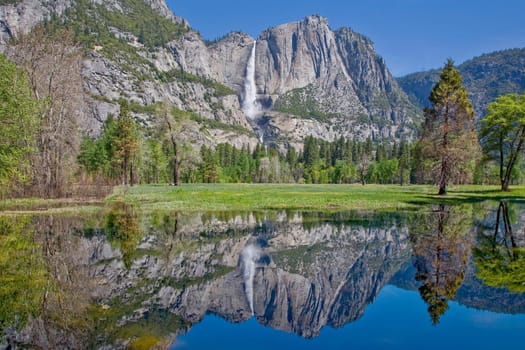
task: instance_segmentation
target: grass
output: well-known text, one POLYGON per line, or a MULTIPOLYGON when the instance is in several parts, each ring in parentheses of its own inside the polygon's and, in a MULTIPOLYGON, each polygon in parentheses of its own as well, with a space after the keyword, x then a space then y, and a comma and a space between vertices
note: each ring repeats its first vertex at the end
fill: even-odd
POLYGON ((92 213, 100 209, 105 203, 104 199, 68 198, 49 199, 39 198, 15 198, 13 199, 6 199, 0 200, 0 216, 4 215, 16 215, 25 214, 29 215, 48 214, 67 214, 92 213))
POLYGON ((177 187, 162 185, 145 185, 130 187, 118 187, 105 200, 95 201, 87 201, 83 199, 9 199, 0 201, 0 215, 33 214, 44 214, 92 213, 107 204, 120 201, 136 205, 144 212, 159 210, 198 212, 280 210, 321 211, 391 211, 416 209, 419 205, 436 204, 457 204, 481 202, 488 200, 496 201, 505 200, 525 203, 525 186, 513 186, 509 192, 501 192, 497 186, 483 186, 471 185, 450 187, 449 192, 446 196, 436 196, 437 187, 418 185, 405 186, 389 185, 326 185, 270 184, 184 184, 177 187))
POLYGON ((109 202, 120 200, 137 205, 145 210, 208 211, 223 211, 236 210, 240 211, 259 210, 290 210, 321 211, 370 210, 390 211, 415 208, 420 205, 441 203, 448 204, 456 204, 478 202, 486 200, 498 200, 525 201, 525 187, 515 187, 509 192, 500 192, 497 187, 477 186, 461 186, 451 188, 447 196, 437 196, 435 187, 430 186, 356 185, 311 185, 277 184, 185 184, 179 187, 146 185, 129 188, 117 188, 112 196, 108 197, 109 202))

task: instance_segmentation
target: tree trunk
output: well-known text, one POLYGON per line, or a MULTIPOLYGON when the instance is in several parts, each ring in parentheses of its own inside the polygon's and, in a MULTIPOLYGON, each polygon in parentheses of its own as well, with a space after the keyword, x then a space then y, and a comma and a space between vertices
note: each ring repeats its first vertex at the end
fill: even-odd
POLYGON ((509 182, 510 182, 508 178, 506 177, 504 177, 501 182, 501 191, 505 191, 505 192, 509 191, 509 182))
POLYGON ((438 195, 446 195, 447 193, 446 189, 447 183, 446 167, 447 168, 446 160, 444 160, 443 162, 442 160, 441 170, 441 174, 439 184, 439 190, 438 195))
POLYGON ((179 184, 179 176, 178 165, 178 161, 176 156, 174 156, 173 159, 174 166, 173 167, 173 182, 174 186, 178 186, 179 184))
POLYGON ((129 173, 130 180, 130 186, 133 186, 134 184, 134 177, 133 166, 133 162, 131 162, 130 165, 130 170, 129 168, 130 174, 129 173))
POLYGON ((174 137, 172 135, 173 152, 174 150, 173 157, 173 182, 174 186, 178 186, 179 184, 179 172, 178 155, 177 144, 174 137))
POLYGON ((122 171, 122 178, 123 176, 122 183, 124 185, 128 185, 128 175, 127 177, 128 161, 127 156, 125 155, 123 160, 122 171))

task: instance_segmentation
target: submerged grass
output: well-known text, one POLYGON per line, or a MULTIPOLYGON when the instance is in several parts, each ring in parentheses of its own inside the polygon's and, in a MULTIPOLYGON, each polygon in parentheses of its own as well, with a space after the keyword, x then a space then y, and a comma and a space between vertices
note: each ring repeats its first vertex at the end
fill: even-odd
POLYGON ((209 211, 283 210, 324 211, 365 210, 382 210, 389 211, 415 208, 420 205, 441 203, 448 204, 457 204, 490 200, 498 200, 525 201, 525 187, 515 187, 509 192, 500 192, 496 186, 464 186, 452 187, 447 196, 437 196, 435 187, 430 186, 362 185, 308 185, 286 184, 185 184, 179 187, 154 185, 140 186, 128 188, 119 187, 107 200, 111 202, 118 200, 137 205, 144 210, 209 211))
POLYGON ((25 214, 29 215, 48 214, 67 214, 92 213, 103 207, 105 203, 104 199, 67 198, 57 199, 31 198, 20 198, 16 199, 8 199, 0 200, 0 215, 14 215, 25 214))

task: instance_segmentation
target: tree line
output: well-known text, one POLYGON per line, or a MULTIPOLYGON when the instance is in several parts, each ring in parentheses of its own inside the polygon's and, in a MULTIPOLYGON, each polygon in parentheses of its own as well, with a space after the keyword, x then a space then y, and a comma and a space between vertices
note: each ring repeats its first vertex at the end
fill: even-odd
POLYGON ((341 138, 332 141, 306 136, 302 149, 264 144, 236 148, 229 144, 195 147, 193 141, 201 132, 201 127, 191 112, 182 111, 165 102, 155 106, 151 120, 147 123, 134 119, 128 101, 121 100, 118 115, 108 116, 98 136, 82 135, 79 128, 86 120, 88 98, 82 88, 81 66, 82 50, 74 42, 72 33, 65 30, 49 34, 42 28, 38 28, 29 35, 18 37, 8 57, 0 55, 0 176, 1 196, 27 196, 56 197, 72 195, 75 184, 92 184, 96 186, 130 185, 147 183, 218 182, 272 183, 276 182, 345 184, 350 183, 406 184, 419 183, 436 183, 440 194, 446 194, 448 184, 500 184, 503 190, 508 190, 511 183, 520 182, 525 134, 525 95, 503 95, 489 105, 487 114, 480 124, 476 125, 471 104, 459 73, 450 59, 444 66, 439 81, 432 90, 419 137, 414 141, 407 140, 376 142, 370 139, 363 141, 341 138))

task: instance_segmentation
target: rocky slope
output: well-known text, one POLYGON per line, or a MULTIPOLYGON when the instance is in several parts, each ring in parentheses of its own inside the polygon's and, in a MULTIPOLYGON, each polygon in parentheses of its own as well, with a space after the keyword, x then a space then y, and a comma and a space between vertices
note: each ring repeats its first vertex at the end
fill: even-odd
MULTIPOLYGON (((500 95, 511 93, 522 93, 525 89, 525 49, 512 49, 486 54, 467 61, 459 65, 458 68, 464 79, 464 84, 474 105, 476 116, 478 119, 484 116, 487 105, 500 95)), ((400 85, 414 103, 424 107, 429 105, 428 97, 432 88, 439 79, 439 70, 431 70, 424 72, 414 73, 398 79, 400 85)))
MULTIPOLYGON (((289 118, 272 124, 279 129, 285 128, 294 118, 306 116, 319 122, 327 135, 364 138, 369 137, 376 139, 399 137, 410 133, 415 113, 386 67, 385 62, 375 52, 371 40, 346 28, 334 31, 330 28, 326 19, 318 16, 310 16, 299 22, 286 24, 265 31, 258 37, 256 55, 256 79, 259 96, 263 101, 270 101, 274 110, 287 113, 289 118)), ((296 135, 289 135, 298 139, 302 136, 295 126, 296 135)), ((309 128, 302 131, 306 134, 309 128)))
POLYGON ((0 50, 9 52, 8 39, 27 32, 45 19, 52 20, 66 18, 68 26, 77 32, 90 34, 79 39, 87 44, 83 72, 86 90, 92 98, 93 122, 85 128, 95 133, 109 113, 118 113, 118 99, 123 98, 133 102, 135 117, 150 122, 156 104, 167 101, 180 110, 186 111, 194 124, 187 136, 195 143, 212 145, 219 142, 229 142, 239 147, 245 144, 253 145, 261 138, 281 146, 292 144, 301 147, 304 136, 311 135, 329 140, 342 136, 350 138, 397 139, 403 136, 412 137, 420 113, 409 101, 390 74, 384 62, 375 52, 371 40, 345 28, 333 32, 324 18, 312 16, 298 22, 286 24, 264 31, 257 40, 255 63, 255 82, 261 113, 255 118, 247 118, 242 111, 246 70, 254 39, 244 33, 232 33, 213 43, 205 42, 183 19, 172 14, 163 0, 115 0, 107 1, 91 0, 31 1, 25 0, 0 6, 1 35, 0 50), (136 15, 143 23, 131 25, 136 15), (155 27, 151 29, 151 23, 163 23, 155 27))
POLYGON ((68 8, 73 5, 71 0, 44 1, 22 0, 15 0, 13 1, 6 1, 6 5, 0 6, 0 52, 3 52, 10 39, 21 34, 26 34, 32 30, 36 25, 46 19, 50 18, 51 14, 55 13, 61 15, 68 8))

